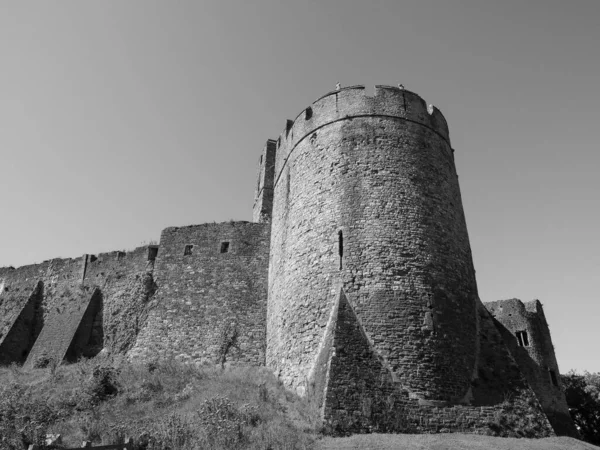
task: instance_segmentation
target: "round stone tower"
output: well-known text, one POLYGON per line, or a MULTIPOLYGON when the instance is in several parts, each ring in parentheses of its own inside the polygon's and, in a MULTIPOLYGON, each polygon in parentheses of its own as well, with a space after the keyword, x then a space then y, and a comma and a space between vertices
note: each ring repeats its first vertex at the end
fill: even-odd
POLYGON ((459 403, 467 399, 476 364, 477 342, 476 302, 478 297, 470 247, 447 124, 440 111, 412 92, 394 87, 376 86, 375 96, 366 95, 364 86, 353 86, 331 92, 320 98, 287 125, 276 144, 267 326, 267 362, 287 385, 303 393, 315 369, 340 293, 345 296, 370 347, 389 371, 395 383, 417 398, 459 403))

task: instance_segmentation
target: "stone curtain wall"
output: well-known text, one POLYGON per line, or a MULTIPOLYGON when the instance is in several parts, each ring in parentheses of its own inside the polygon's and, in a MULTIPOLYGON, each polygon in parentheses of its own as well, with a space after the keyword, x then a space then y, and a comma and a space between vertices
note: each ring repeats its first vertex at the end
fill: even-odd
POLYGON ((88 265, 86 276, 86 283, 98 287, 102 293, 103 307, 104 348, 110 353, 126 353, 134 344, 138 334, 145 325, 150 306, 150 301, 156 289, 153 276, 154 264, 154 255, 151 247, 143 246, 128 252, 119 251, 100 254, 93 262, 88 265))
MULTIPOLYGON (((43 326, 43 313, 42 309, 43 285, 40 281, 30 293, 26 301, 22 298, 27 295, 28 288, 12 284, 13 292, 5 291, 5 295, 0 294, 0 364, 23 363, 31 350, 43 326)), ((0 286, 1 290, 10 289, 6 286, 0 286)))
POLYGON ((569 414, 564 392, 560 379, 560 373, 556 359, 549 329, 541 303, 537 300, 524 303, 517 299, 511 299, 484 303, 496 321, 496 325, 502 335, 503 339, 535 393, 554 428, 557 433, 576 436, 577 434, 569 414), (527 332, 529 346, 519 346, 515 333, 520 331, 527 332), (555 373, 557 385, 554 384, 550 374, 550 369, 555 373))
POLYGON ((258 180, 255 192, 255 197, 253 208, 253 222, 265 222, 270 221, 272 212, 273 194, 274 175, 276 146, 276 141, 268 139, 259 160, 258 180))
POLYGON ((45 303, 48 314, 44 321, 44 325, 25 363, 26 367, 30 368, 47 365, 52 361, 62 361, 66 355, 69 348, 94 295, 94 290, 79 285, 72 288, 68 286, 45 293, 45 303))
POLYGON ((268 257, 269 247, 269 223, 230 222, 165 229, 161 236, 161 243, 155 273, 158 290, 152 302, 152 309, 146 326, 142 331, 135 346, 129 353, 130 357, 146 359, 172 357, 199 363, 242 362, 260 365, 264 364, 268 257))
POLYGON ((360 85, 329 94, 313 103, 310 113, 304 112, 280 135, 276 158, 268 316, 267 364, 275 369, 286 385, 304 392, 306 381, 314 367, 332 306, 342 286, 375 350, 390 368, 393 377, 415 395, 424 398, 459 401, 467 395, 475 367, 477 290, 460 194, 445 120, 436 108, 429 109, 417 94, 395 88, 377 87, 375 97, 366 96, 360 85), (340 231, 344 247, 340 253, 340 231))
MULTIPOLYGON (((0 301, 3 317, 31 317, 28 311, 32 306, 30 302, 31 296, 42 296, 35 299, 37 311, 33 320, 28 320, 5 323, 4 328, 8 336, 18 331, 19 336, 28 335, 28 341, 27 346, 20 349, 20 355, 15 354, 15 349, 11 343, 0 347, 0 359, 5 364, 14 362, 23 363, 29 358, 44 328, 55 315, 58 310, 70 313, 71 309, 76 310, 79 304, 79 289, 83 277, 85 265, 85 257, 73 259, 53 259, 39 264, 35 264, 14 268, 0 268, 0 285, 4 285, 0 295, 0 301), (73 303, 67 302, 71 298, 75 299, 73 303)), ((47 343, 49 347, 55 344, 47 343)), ((37 349, 41 348, 40 342, 37 349)))
POLYGON ((103 346, 109 351, 123 351, 129 349, 133 344, 147 312, 148 299, 153 293, 152 269, 154 263, 148 260, 148 247, 141 247, 130 252, 120 251, 97 255, 87 255, 74 259, 55 259, 18 268, 0 268, 0 347, 0 363, 7 364, 14 362, 23 363, 27 358, 27 365, 34 365, 36 360, 63 359, 77 334, 78 340, 72 353, 73 358, 84 356, 80 350, 90 356, 88 345, 91 340, 97 351, 103 346), (96 306, 89 304, 96 290, 100 299, 96 306), (17 349, 13 336, 20 343, 17 349))

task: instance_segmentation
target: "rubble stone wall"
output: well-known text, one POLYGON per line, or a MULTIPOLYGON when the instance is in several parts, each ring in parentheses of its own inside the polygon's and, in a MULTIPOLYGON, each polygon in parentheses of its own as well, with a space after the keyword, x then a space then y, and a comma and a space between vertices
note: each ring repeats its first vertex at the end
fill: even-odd
POLYGON ((562 384, 560 378, 560 374, 549 329, 542 306, 539 299, 524 303, 518 299, 509 299, 484 303, 486 307, 493 316, 502 335, 503 341, 517 362, 522 372, 535 393, 554 428, 560 434, 576 435, 569 413, 562 384), (517 336, 517 332, 525 332, 527 341, 522 336, 520 346, 517 336))
POLYGON ((267 365, 274 368, 288 386, 304 391, 307 377, 314 366, 332 305, 339 289, 343 287, 369 339, 399 382, 412 393, 422 398, 459 401, 468 393, 476 362, 476 311, 477 291, 462 203, 446 123, 437 109, 428 107, 420 97, 408 91, 380 86, 371 98, 360 85, 331 93, 313 103, 310 114, 301 114, 280 136, 276 156, 268 314, 267 365))
POLYGON ((158 290, 152 301, 152 308, 146 324, 129 354, 131 358, 151 359, 161 357, 174 357, 199 363, 232 362, 243 362, 259 365, 264 365, 269 234, 269 223, 228 222, 166 229, 162 232, 159 252, 156 262, 155 277, 158 290))

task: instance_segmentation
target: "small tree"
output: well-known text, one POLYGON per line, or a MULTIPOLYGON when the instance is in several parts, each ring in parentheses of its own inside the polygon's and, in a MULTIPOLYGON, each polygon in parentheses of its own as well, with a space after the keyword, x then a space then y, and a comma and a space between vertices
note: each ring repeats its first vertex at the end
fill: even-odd
POLYGON ((218 361, 223 369, 230 350, 232 348, 238 348, 238 329, 236 323, 232 322, 224 327, 221 332, 219 338, 218 361))
POLYGON ((596 445, 600 445, 600 373, 593 373, 585 372, 581 375, 571 371, 565 375, 561 375, 562 380, 565 387, 566 398, 571 416, 583 439, 588 442, 596 445))

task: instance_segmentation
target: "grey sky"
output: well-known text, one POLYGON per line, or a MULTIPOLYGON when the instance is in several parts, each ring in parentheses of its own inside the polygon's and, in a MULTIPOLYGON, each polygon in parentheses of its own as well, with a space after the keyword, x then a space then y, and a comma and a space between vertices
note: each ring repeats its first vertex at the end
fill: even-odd
POLYGON ((158 240, 162 227, 235 219, 250 220, 258 157, 266 139, 278 136, 286 121, 340 82, 344 84, 403 84, 440 108, 448 120, 458 170, 482 301, 504 298, 539 299, 544 303, 561 368, 600 371, 598 354, 600 302, 597 285, 600 280, 598 141, 596 136, 600 121, 600 3, 596 1, 351 1, 179 1, 15 2, 0 0, 0 155, 2 204, 0 211, 0 266, 30 264, 47 259, 137 247, 143 241, 158 240))

